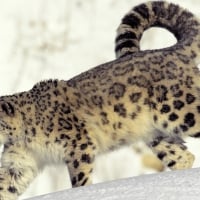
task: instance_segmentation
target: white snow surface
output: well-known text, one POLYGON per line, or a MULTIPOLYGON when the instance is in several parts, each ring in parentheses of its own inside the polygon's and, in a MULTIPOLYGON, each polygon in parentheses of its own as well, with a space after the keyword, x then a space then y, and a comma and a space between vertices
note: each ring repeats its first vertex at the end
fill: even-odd
POLYGON ((118 180, 118 181, 107 182, 99 184, 71 189, 29 199, 32 200, 52 200, 56 199, 63 200, 135 200, 179 200, 177 199, 186 200, 199 200, 200 196, 200 169, 192 169, 190 170, 185 170, 169 172, 165 172, 152 175, 144 175, 132 178, 118 180))

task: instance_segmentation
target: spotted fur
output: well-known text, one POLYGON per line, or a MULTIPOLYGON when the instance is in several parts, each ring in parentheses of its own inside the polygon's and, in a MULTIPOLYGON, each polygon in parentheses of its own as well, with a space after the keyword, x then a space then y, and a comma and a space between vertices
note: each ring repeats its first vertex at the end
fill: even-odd
POLYGON ((140 140, 145 142, 165 165, 172 169, 182 169, 191 167, 195 157, 187 149, 184 143, 184 136, 200 137, 200 75, 197 66, 200 49, 200 25, 198 20, 189 12, 173 4, 158 1, 142 4, 134 8, 133 18, 125 17, 122 24, 132 25, 130 31, 137 35, 137 40, 141 39, 141 31, 137 33, 136 29, 144 25, 143 29, 155 25, 166 27, 176 35, 178 43, 174 46, 159 50, 135 51, 134 47, 140 47, 132 41, 127 47, 123 41, 131 38, 133 34, 119 35, 117 41, 117 52, 119 59, 98 66, 67 81, 59 80, 51 80, 38 83, 31 90, 13 95, 0 97, 0 140, 4 147, 2 158, 2 166, 0 170, 0 200, 15 200, 25 189, 43 167, 51 163, 65 163, 69 170, 72 186, 76 187, 91 183, 91 176, 96 155, 118 148, 123 145, 128 145, 140 140), (119 43, 124 44, 119 47, 119 43))
MULTIPOLYGON (((172 3, 167 4, 163 1, 159 2, 155 1, 144 3, 136 6, 127 13, 123 18, 117 30, 117 34, 115 42, 115 50, 117 58, 118 58, 140 51, 140 41, 144 31, 152 27, 161 27, 166 29, 173 33, 176 38, 178 43, 173 46, 168 49, 173 50, 183 49, 183 47, 192 45, 197 38, 195 39, 197 32, 196 27, 197 29, 198 23, 194 18, 193 14, 187 11, 172 3)), ((153 61, 158 64, 162 62, 162 58, 158 57, 152 57, 153 61)), ((179 54, 180 59, 187 61, 183 55, 179 54)), ((191 56, 195 52, 190 52, 191 56)))

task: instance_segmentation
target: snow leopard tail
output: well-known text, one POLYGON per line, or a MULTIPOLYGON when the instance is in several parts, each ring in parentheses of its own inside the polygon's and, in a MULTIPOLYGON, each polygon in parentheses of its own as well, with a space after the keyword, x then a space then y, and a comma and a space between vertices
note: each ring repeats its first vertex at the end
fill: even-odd
POLYGON ((115 42, 115 47, 116 57, 118 58, 140 51, 140 42, 143 32, 147 29, 151 27, 161 27, 166 29, 170 31, 177 39, 177 43, 173 46, 169 47, 169 50, 177 49, 185 47, 189 48, 195 52, 199 51, 200 46, 200 25, 198 19, 190 12, 172 3, 168 3, 164 1, 152 1, 145 3, 143 3, 135 7, 128 13, 124 16, 117 30, 117 34, 115 42), (199 46, 193 46, 198 44, 199 46))

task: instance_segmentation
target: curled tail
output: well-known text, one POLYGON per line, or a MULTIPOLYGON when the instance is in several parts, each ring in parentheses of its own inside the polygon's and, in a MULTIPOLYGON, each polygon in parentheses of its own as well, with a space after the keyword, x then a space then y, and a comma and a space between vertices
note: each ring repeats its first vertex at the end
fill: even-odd
POLYGON ((190 12, 172 3, 168 3, 163 1, 152 1, 145 3, 141 4, 135 7, 128 13, 124 16, 118 28, 117 32, 117 36, 115 42, 115 50, 117 58, 119 58, 132 53, 140 51, 140 40, 144 31, 151 27, 160 27, 165 28, 174 34, 178 42, 173 46, 169 47, 170 51, 172 48, 176 49, 180 48, 187 47, 194 51, 198 49, 199 51, 200 43, 200 25, 198 19, 190 12), (195 46, 194 48, 193 43, 195 46))

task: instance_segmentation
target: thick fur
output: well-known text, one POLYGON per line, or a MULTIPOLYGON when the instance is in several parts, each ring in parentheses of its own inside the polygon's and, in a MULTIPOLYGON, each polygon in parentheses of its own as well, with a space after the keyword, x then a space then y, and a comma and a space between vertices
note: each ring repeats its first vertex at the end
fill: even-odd
POLYGON ((69 170, 73 188, 92 183, 91 176, 96 155, 118 148, 123 145, 128 145, 142 139, 166 166, 172 169, 182 169, 192 167, 194 157, 184 144, 184 136, 200 137, 200 75, 197 66, 199 60, 200 44, 200 25, 198 20, 189 12, 176 5, 158 1, 145 3, 133 8, 131 12, 124 17, 118 31, 116 42, 116 50, 118 59, 98 66, 68 81, 58 80, 50 80, 36 84, 31 90, 13 95, 0 97, 0 140, 4 147, 2 158, 2 166, 0 170, 0 200, 15 200, 27 187, 42 168, 50 163, 65 163, 69 170), (166 28, 174 33, 178 41, 176 45, 168 48, 156 50, 139 51, 139 41, 144 30, 152 26, 160 26, 166 28))

